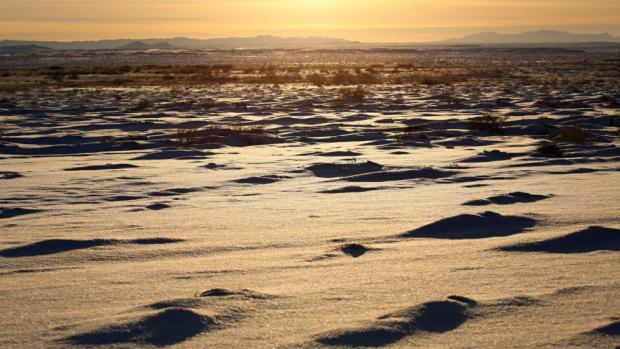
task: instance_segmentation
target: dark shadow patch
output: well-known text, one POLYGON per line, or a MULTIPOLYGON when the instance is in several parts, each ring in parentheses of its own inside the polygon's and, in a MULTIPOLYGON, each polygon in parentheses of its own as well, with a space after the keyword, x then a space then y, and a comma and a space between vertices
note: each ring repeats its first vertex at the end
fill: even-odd
POLYGON ((105 198, 106 201, 114 202, 127 201, 133 201, 142 199, 144 198, 139 196, 123 195, 116 195, 118 196, 113 196, 105 198))
POLYGON ((326 254, 308 259, 307 261, 310 262, 317 262, 327 260, 334 258, 336 258, 340 256, 340 254, 334 253, 326 253, 326 254))
POLYGON ((501 299, 495 302, 489 304, 485 304, 485 306, 496 307, 520 307, 541 306, 545 304, 542 300, 528 296, 516 296, 509 298, 501 299))
MULTIPOLYGON (((480 182, 493 180, 497 181, 502 180, 513 180, 517 177, 513 176, 504 176, 482 175, 476 176, 462 176, 443 180, 439 183, 463 183, 480 182)), ((477 183, 475 187, 480 187, 489 186, 489 184, 477 183)))
POLYGON ((461 160, 461 162, 471 163, 476 162, 488 162, 508 160, 512 158, 514 155, 502 151, 496 150, 490 151, 484 151, 474 156, 461 160))
POLYGON ((565 159, 555 159, 551 160, 537 161, 532 161, 515 164, 511 164, 507 166, 511 168, 528 167, 536 167, 559 166, 566 166, 575 164, 573 161, 565 159))
POLYGON ((221 288, 215 288, 203 292, 196 295, 198 297, 238 297, 254 299, 269 299, 274 298, 274 296, 257 292, 251 290, 245 289, 238 290, 238 291, 221 288))
POLYGON ((448 148, 461 147, 465 147, 486 146, 492 144, 496 142, 486 140, 482 140, 473 136, 461 136, 457 137, 435 141, 432 143, 444 146, 448 148))
POLYGON ((490 197, 486 199, 480 200, 475 200, 464 203, 463 205, 470 206, 484 206, 493 204, 502 205, 510 205, 520 203, 530 203, 544 200, 550 198, 550 196, 542 195, 531 194, 523 192, 512 192, 512 193, 490 197))
POLYGON ((165 209, 172 207, 168 205, 163 203, 156 203, 148 206, 146 206, 146 209, 154 211, 157 211, 165 209))
POLYGON ((586 285, 587 286, 579 286, 563 288, 559 289, 554 292, 553 292, 552 296, 566 296, 582 294, 589 291, 593 291, 595 287, 586 285))
POLYGON ((592 226, 586 229, 567 235, 552 239, 529 243, 501 247, 500 250, 510 252, 536 252, 559 253, 585 253, 599 251, 620 251, 620 230, 596 226, 592 226))
POLYGON ((186 160, 203 159, 212 154, 205 153, 201 151, 195 150, 165 150, 156 152, 140 156, 131 160, 169 160, 173 159, 180 160, 186 160))
POLYGON ((204 304, 199 298, 185 298, 183 299, 177 299, 158 302, 150 304, 144 307, 151 309, 158 310, 172 308, 195 308, 204 304))
POLYGON ((328 152, 317 154, 318 156, 331 157, 355 157, 360 156, 363 154, 351 151, 331 151, 333 152, 328 152))
POLYGON ((422 333, 443 333, 456 329, 468 319, 468 305, 451 301, 436 301, 426 303, 389 314, 380 317, 369 326, 364 328, 334 331, 318 337, 316 341, 322 344, 330 346, 369 347, 381 347, 396 343, 406 337, 422 333))
POLYGON ((531 218, 518 216, 506 216, 493 212, 488 211, 480 214, 465 214, 447 218, 438 221, 400 235, 401 237, 410 238, 462 239, 480 239, 485 238, 507 236, 520 233, 535 226, 537 221, 531 218))
POLYGON ((472 200, 465 203, 462 205, 469 206, 484 206, 493 204, 489 201, 491 200, 484 199, 480 199, 478 200, 472 200))
POLYGON ((148 195, 152 197, 167 197, 178 196, 191 193, 201 191, 199 190, 203 190, 199 188, 171 188, 173 189, 168 189, 159 191, 151 192, 146 195, 148 195))
POLYGON ((380 171, 384 169, 383 165, 382 165, 370 161, 363 163, 334 164, 325 163, 312 165, 306 168, 308 171, 312 172, 315 176, 323 178, 331 178, 351 176, 366 173, 380 171))
POLYGON ((227 167, 225 165, 221 165, 214 163, 209 163, 200 167, 211 170, 215 170, 227 167))
POLYGON ((252 177, 235 180, 234 182, 241 184, 245 184, 262 185, 275 183, 280 181, 283 179, 289 178, 289 177, 273 175, 269 175, 267 176, 252 177))
POLYGON ((81 240, 55 239, 39 241, 31 244, 0 250, 0 256, 8 258, 29 257, 55 254, 77 250, 87 249, 96 247, 105 246, 125 244, 148 245, 169 244, 184 241, 179 239, 159 238, 148 238, 144 239, 126 240, 103 239, 81 240))
POLYGON ((592 333, 605 335, 610 336, 620 336, 620 320, 598 328, 592 331, 592 333))
POLYGON ((462 187, 467 188, 474 188, 487 187, 491 185, 488 184, 473 184, 469 185, 465 185, 462 187))
POLYGON ((354 243, 348 243, 350 244, 345 244, 339 247, 338 249, 345 254, 350 256, 354 258, 356 258, 360 257, 371 250, 371 249, 367 247, 360 244, 354 243))
MULTIPOLYGON (((618 338, 620 335, 620 320, 617 318, 612 318, 610 323, 594 329, 590 331, 584 332, 572 338, 569 344, 575 347, 590 347, 613 348, 620 349, 618 338)), ((569 345, 563 345, 566 347, 569 345)))
POLYGON ((551 174, 559 175, 568 174, 584 174, 609 171, 614 171, 614 169, 604 169, 584 168, 576 168, 578 169, 574 169, 563 171, 549 171, 546 173, 551 174))
POLYGON ((9 258, 48 255, 71 251, 74 250, 86 249, 101 246, 105 246, 118 243, 118 240, 95 239, 93 240, 74 240, 55 239, 51 240, 46 240, 27 245, 5 249, 0 251, 0 256, 9 258))
POLYGON ((19 269, 6 272, 0 272, 0 275, 12 275, 29 274, 44 273, 64 270, 77 269, 76 267, 59 267, 57 268, 41 268, 19 269))
POLYGON ((97 165, 78 167, 68 168, 64 170, 67 171, 89 171, 110 170, 116 170, 123 169, 138 168, 138 166, 129 164, 106 164, 104 165, 97 165))
POLYGON ((0 171, 0 180, 7 180, 19 178, 24 176, 23 175, 17 172, 5 171, 0 171))
POLYGON ((351 151, 333 151, 331 152, 318 152, 302 154, 300 155, 305 156, 313 156, 332 157, 355 157, 363 155, 360 153, 355 152, 351 151))
POLYGON ((186 240, 181 239, 163 238, 143 238, 145 239, 124 240, 120 240, 122 244, 123 243, 133 244, 144 245, 151 245, 168 244, 177 243, 185 241, 186 240))
POLYGON ((343 180, 351 182, 375 182, 396 181, 418 179, 438 179, 453 176, 457 172, 449 171, 443 171, 432 168, 420 168, 418 169, 384 171, 362 174, 343 178, 343 180))
POLYGON ((77 345, 93 345, 132 344, 152 345, 162 347, 172 345, 183 342, 195 336, 212 329, 215 325, 215 321, 211 318, 207 316, 201 315, 190 310, 178 308, 171 308, 158 313, 133 322, 105 327, 92 332, 68 337, 62 341, 77 345))
POLYGON ((332 194, 353 193, 358 193, 363 192, 374 191, 384 189, 379 187, 373 188, 354 186, 348 186, 346 187, 340 188, 321 191, 319 193, 328 194, 332 194))
POLYGON ((317 339, 317 342, 325 345, 334 346, 365 347, 380 347, 389 345, 398 342, 408 335, 402 330, 387 327, 389 328, 370 328, 345 331, 337 331, 327 334, 323 337, 317 339))
POLYGON ((41 210, 34 209, 16 208, 4 208, 0 207, 0 219, 7 219, 19 216, 37 213, 43 211, 41 210))

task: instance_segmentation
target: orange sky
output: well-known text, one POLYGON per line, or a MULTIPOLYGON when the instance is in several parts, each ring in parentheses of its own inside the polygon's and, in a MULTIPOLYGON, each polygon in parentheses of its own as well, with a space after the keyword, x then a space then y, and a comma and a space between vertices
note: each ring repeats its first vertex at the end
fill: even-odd
POLYGON ((199 38, 269 34, 288 36, 332 36, 370 42, 407 42, 443 39, 481 31, 516 32, 537 29, 553 29, 580 32, 608 32, 620 36, 620 0, 474 0, 470 1, 456 0, 299 0, 295 1, 273 0, 266 1, 252 0, 176 0, 172 1, 152 0, 0 0, 0 36, 12 39, 70 40, 114 38, 137 38, 187 36, 199 38))

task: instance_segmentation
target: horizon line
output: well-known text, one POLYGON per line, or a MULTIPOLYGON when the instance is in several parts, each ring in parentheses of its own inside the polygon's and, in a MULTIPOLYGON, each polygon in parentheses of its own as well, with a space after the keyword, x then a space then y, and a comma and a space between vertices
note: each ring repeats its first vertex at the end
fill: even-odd
MULTIPOLYGON (((271 37, 281 39, 307 39, 312 38, 345 40, 353 43, 368 44, 411 44, 434 43, 453 40, 463 39, 475 35, 484 34, 515 35, 540 32, 551 32, 575 35, 592 35, 597 36, 608 35, 614 38, 620 39, 620 36, 610 31, 573 31, 554 29, 531 29, 531 30, 503 32, 489 28, 488 30, 483 30, 467 34, 447 36, 441 39, 427 40, 402 40, 384 41, 362 40, 350 39, 345 36, 329 35, 280 35, 272 33, 259 33, 251 35, 224 35, 202 36, 182 35, 184 34, 156 37, 158 36, 136 35, 137 36, 95 38, 79 39, 53 39, 33 38, 23 39, 7 37, 0 39, 0 41, 48 42, 63 43, 88 42, 113 41, 170 40, 178 39, 201 40, 234 39, 248 39, 264 37, 271 37)), ((413 30, 419 28, 389 28, 395 30, 413 30)))

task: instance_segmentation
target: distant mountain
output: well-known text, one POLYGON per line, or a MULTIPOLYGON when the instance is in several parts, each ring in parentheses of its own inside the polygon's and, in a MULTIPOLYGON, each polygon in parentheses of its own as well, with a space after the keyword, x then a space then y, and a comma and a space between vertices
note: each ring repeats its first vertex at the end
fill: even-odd
POLYGON ((50 48, 42 46, 36 45, 12 45, 10 46, 0 46, 0 53, 30 53, 34 52, 51 50, 50 48))
POLYGON ((615 37, 607 33, 597 34, 578 34, 566 32, 542 30, 513 34, 503 34, 491 32, 479 33, 470 35, 460 38, 451 39, 439 42, 443 44, 507 44, 514 43, 531 44, 554 43, 581 43, 604 42, 620 42, 620 37, 615 37))
POLYGON ((360 43, 359 42, 336 38, 318 37, 295 37, 287 38, 265 35, 248 38, 224 38, 203 40, 204 44, 211 48, 286 48, 297 47, 301 48, 310 47, 341 46, 356 45, 360 43))
POLYGON ((160 42, 152 44, 148 44, 140 41, 135 41, 116 48, 114 49, 119 50, 134 50, 138 51, 138 50, 161 49, 171 49, 175 48, 174 46, 166 42, 160 42))
POLYGON ((89 41, 73 41, 69 42, 47 41, 26 41, 6 40, 0 41, 0 47, 32 45, 37 45, 59 50, 110 50, 114 49, 139 50, 158 48, 216 49, 257 48, 311 48, 358 45, 359 42, 336 38, 320 37, 293 37, 287 38, 265 35, 266 36, 204 39, 194 39, 181 37, 168 39, 146 39, 137 41, 129 39, 89 41))

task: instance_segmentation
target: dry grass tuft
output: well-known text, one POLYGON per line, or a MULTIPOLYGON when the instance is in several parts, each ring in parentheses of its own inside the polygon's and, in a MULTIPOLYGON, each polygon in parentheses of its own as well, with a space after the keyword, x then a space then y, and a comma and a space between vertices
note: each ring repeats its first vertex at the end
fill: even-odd
POLYGON ((558 128, 550 133, 550 138, 555 141, 562 142, 576 143, 580 144, 589 142, 593 141, 596 137, 594 134, 578 126, 567 126, 558 128))
POLYGON ((127 140, 134 141, 144 141, 148 140, 148 136, 139 134, 138 132, 129 132, 126 137, 127 140))
POLYGON ((153 102, 147 99, 140 99, 136 104, 133 109, 137 111, 146 110, 152 107, 153 106, 153 102))
POLYGON ((203 135, 202 137, 200 130, 197 128, 178 128, 176 132, 175 136, 172 141, 174 145, 181 147, 185 147, 194 145, 208 143, 203 135))
POLYGON ((251 134, 257 135, 261 135, 266 133, 264 126, 251 125, 253 126, 213 126, 207 129, 207 133, 214 135, 223 136, 237 136, 251 134))
POLYGON ((204 129, 196 128, 178 128, 174 136, 170 141, 175 145, 181 147, 186 147, 210 143, 219 143, 222 141, 222 137, 236 136, 241 138, 241 143, 245 145, 257 145, 262 144, 261 138, 255 136, 266 134, 266 132, 263 126, 212 126, 204 129))
POLYGON ((492 112, 485 112, 482 116, 473 118, 468 121, 468 128, 475 131, 483 131, 491 133, 500 134, 504 134, 504 128, 507 118, 496 113, 492 112))
POLYGON ((343 88, 338 91, 339 96, 336 100, 336 105, 342 106, 348 104, 358 104, 364 102, 367 97, 368 93, 362 86, 359 86, 355 88, 343 88))
POLYGON ((543 156, 548 157, 555 157, 559 158, 564 156, 564 152, 556 143, 552 142, 542 142, 536 149, 536 153, 543 156))
POLYGON ((16 101, 10 98, 6 97, 2 97, 1 99, 0 97, 0 108, 12 108, 16 107, 17 104, 16 101))
POLYGON ((403 140, 401 141, 414 139, 417 140, 426 140, 430 137, 425 133, 424 132, 424 127, 421 125, 417 125, 415 126, 409 126, 407 127, 401 132, 395 136, 396 140, 403 140))

